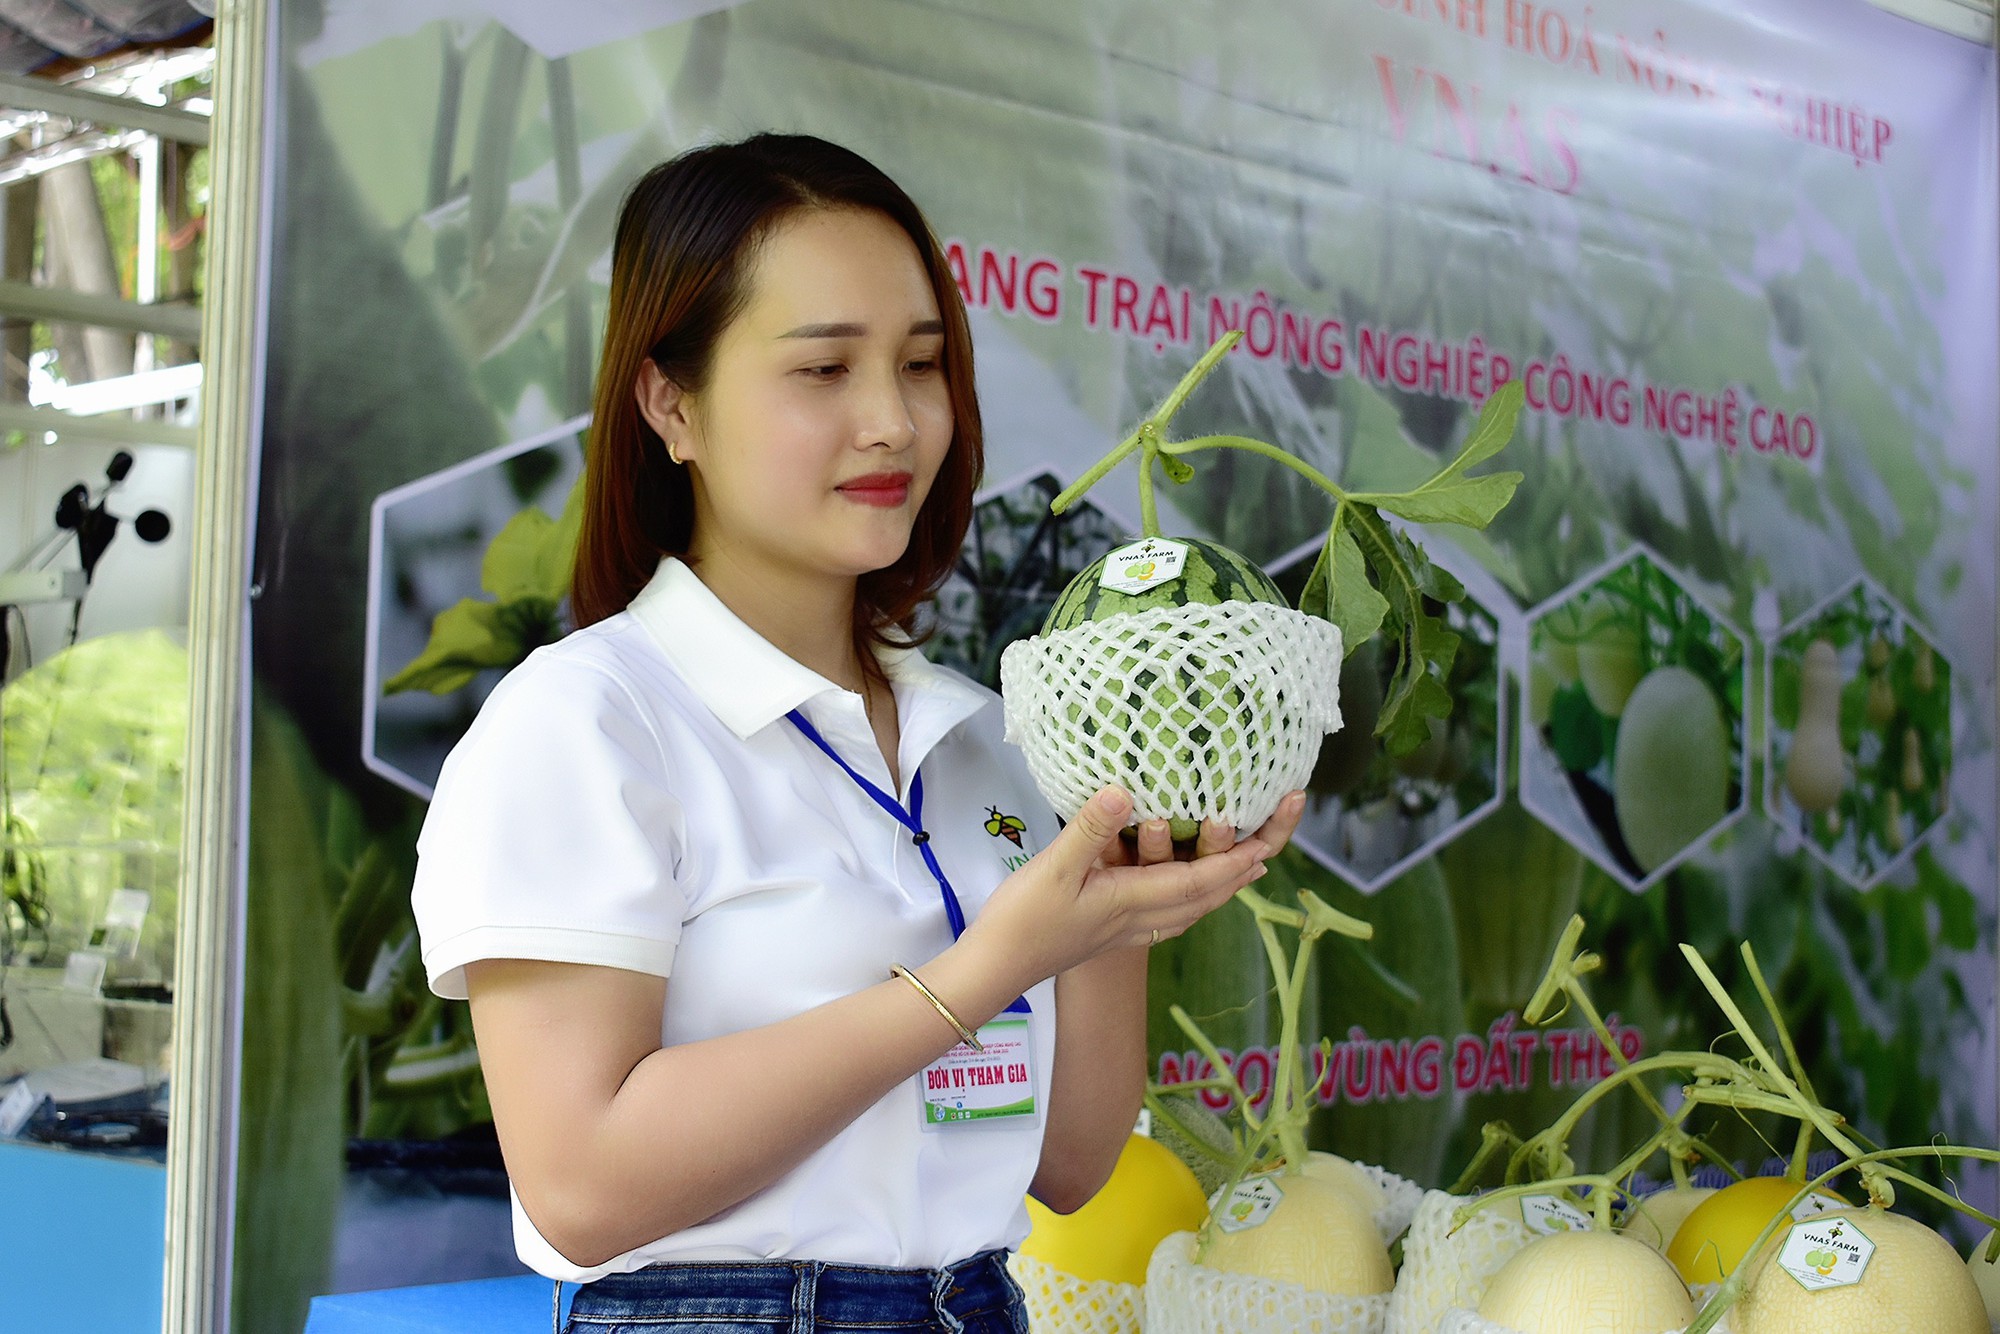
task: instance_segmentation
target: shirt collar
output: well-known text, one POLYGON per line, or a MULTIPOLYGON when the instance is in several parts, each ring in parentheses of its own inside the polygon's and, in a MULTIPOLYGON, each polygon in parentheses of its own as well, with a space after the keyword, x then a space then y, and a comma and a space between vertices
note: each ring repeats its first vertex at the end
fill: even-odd
MULTIPOLYGON (((669 555, 627 609, 707 708, 744 740, 817 696, 845 689, 783 653, 736 616, 682 561, 669 555)), ((926 706, 928 728, 941 734, 988 703, 987 693, 930 662, 917 649, 881 650, 879 660, 900 694, 907 691, 926 706)))

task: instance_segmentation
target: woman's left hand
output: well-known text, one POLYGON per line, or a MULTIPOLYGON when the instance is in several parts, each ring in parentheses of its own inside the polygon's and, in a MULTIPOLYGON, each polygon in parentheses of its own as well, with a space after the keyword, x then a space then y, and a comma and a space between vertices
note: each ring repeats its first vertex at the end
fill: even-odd
MULTIPOLYGON (((1177 850, 1170 836, 1169 824, 1165 819, 1140 822, 1137 840, 1121 837, 1101 860, 1106 865, 1149 865, 1171 860, 1196 859, 1227 851, 1239 841, 1233 828, 1225 823, 1210 820, 1203 822, 1191 853, 1177 850)), ((1273 857, 1287 845, 1303 815, 1306 803, 1306 792, 1294 791, 1281 800, 1275 813, 1252 836, 1264 842, 1273 857)))

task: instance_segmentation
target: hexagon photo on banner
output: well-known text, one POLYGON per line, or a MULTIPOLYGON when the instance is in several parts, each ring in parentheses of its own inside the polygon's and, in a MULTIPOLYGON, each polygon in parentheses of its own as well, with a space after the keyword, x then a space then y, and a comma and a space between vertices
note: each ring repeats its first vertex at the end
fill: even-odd
POLYGON ((567 630, 567 592, 573 537, 565 538, 560 518, 583 469, 583 417, 379 494, 371 505, 361 753, 368 769, 428 801, 443 762, 505 671, 567 630))
MULTIPOLYGON (((1423 536, 1431 561, 1465 585, 1466 597, 1446 607, 1444 619, 1461 640, 1447 685, 1454 702, 1450 719, 1432 723, 1431 739, 1407 755, 1392 757, 1374 731, 1395 661, 1379 637, 1348 652, 1339 683, 1344 725, 1326 738, 1308 785, 1308 805, 1293 841, 1316 861, 1369 894, 1382 889, 1493 811, 1504 797, 1503 767, 1510 714, 1501 684, 1503 621, 1519 616, 1503 589, 1476 563, 1434 532, 1423 536)), ((1273 562, 1268 572, 1295 603, 1321 548, 1317 540, 1273 562)))
POLYGON ((1749 685, 1748 639, 1647 548, 1637 545, 1529 612, 1528 669, 1522 688, 1523 735, 1519 781, 1523 805, 1629 889, 1643 890, 1744 814, 1748 782, 1745 711, 1749 685))
POLYGON ((1907 858, 1948 811, 1952 751, 1951 666, 1927 631, 1871 580, 1863 575, 1789 624, 1768 646, 1765 656, 1766 742, 1764 809, 1784 832, 1856 888, 1867 889, 1907 858))

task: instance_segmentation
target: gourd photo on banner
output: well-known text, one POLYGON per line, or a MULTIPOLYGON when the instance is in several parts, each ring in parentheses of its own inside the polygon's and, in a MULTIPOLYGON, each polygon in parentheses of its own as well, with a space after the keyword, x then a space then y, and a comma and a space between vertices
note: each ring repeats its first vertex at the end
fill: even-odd
POLYGON ((1024 1331, 1027 1315, 1003 1260, 1028 1232, 1027 1199, 1065 1214, 1098 1193, 1129 1140, 1145 1090, 1147 949, 1182 932, 1261 876, 1296 824, 1304 797, 1281 794, 1253 832, 1208 819, 1178 858, 1166 819, 1139 819, 1126 789, 1103 783, 1059 821, 1002 732, 994 693, 920 655, 924 609, 958 556, 984 466, 968 319, 942 250, 909 196, 856 153, 813 136, 766 134, 691 150, 644 173, 626 194, 615 232, 606 327, 575 527, 569 633, 511 669, 443 764, 419 842, 413 901, 429 983, 441 998, 467 998, 510 1187, 519 1256, 541 1275, 582 1286, 569 1307, 573 1329, 700 1316, 722 1301, 740 1315, 915 1329, 1024 1331))

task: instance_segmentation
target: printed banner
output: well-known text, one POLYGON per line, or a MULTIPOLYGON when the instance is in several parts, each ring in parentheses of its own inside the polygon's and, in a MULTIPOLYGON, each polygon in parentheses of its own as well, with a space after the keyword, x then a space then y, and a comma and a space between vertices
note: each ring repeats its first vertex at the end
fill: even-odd
MULTIPOLYGON (((415 832, 440 762, 504 667, 564 631, 561 578, 481 588, 486 556, 541 550, 581 469, 612 222, 625 187, 646 167, 693 143, 769 127, 821 133, 878 161, 929 211, 972 311, 990 467, 964 560, 942 598, 935 654, 986 683, 1069 577, 1139 530, 1133 472, 1113 473, 1060 525, 1046 505, 1145 414, 1222 331, 1244 336, 1175 427, 1260 437, 1351 489, 1397 490, 1438 467, 1500 384, 1524 387, 1520 430, 1500 462, 1526 474, 1516 500, 1484 534, 1434 527, 1421 540, 1469 597, 1451 607, 1453 717, 1414 752, 1392 758, 1372 736, 1391 655, 1367 645, 1342 670, 1347 727, 1322 751, 1301 836, 1265 883, 1313 893, 1376 926, 1373 942, 1325 944, 1306 985, 1319 1144, 1431 1185, 1451 1185, 1495 1119, 1535 1129, 1626 1058, 1709 1046, 1728 1024, 1681 953, 1689 944, 1740 1002, 1754 1000, 1749 943, 1821 1097, 1883 1143, 1995 1141, 1995 427, 1994 58, 1855 0, 1351 0, 1257 6, 1044 0, 1001 7, 880 0, 683 5, 584 47, 548 37, 536 5, 285 6, 284 130, 256 578, 254 758, 236 1327, 297 1328, 310 1293, 497 1272, 510 1262, 470 1024, 427 993, 406 907, 415 832), (1574 1009, 1540 1027, 1521 1016, 1574 913, 1602 966, 1585 980, 1604 1033, 1574 1009), (488 1208, 444 1247, 407 1244, 442 1195, 488 1208)), ((1185 1006, 1253 1099, 1269 1089, 1277 1028, 1262 943, 1232 907, 1154 954, 1150 1043, 1162 1083, 1215 1073, 1166 1010, 1185 1006)), ((1331 502, 1293 468, 1219 449, 1160 497, 1163 528, 1244 551, 1296 596, 1327 530, 1331 502)), ((1652 1114, 1622 1093, 1584 1120, 1570 1144, 1579 1164, 1605 1167, 1647 1136, 1652 1114)), ((1728 1156, 1761 1166, 1769 1128, 1718 1112, 1703 1129, 1728 1156)), ((1992 1173, 1952 1170, 1969 1197, 1993 1205, 1992 1173)))

